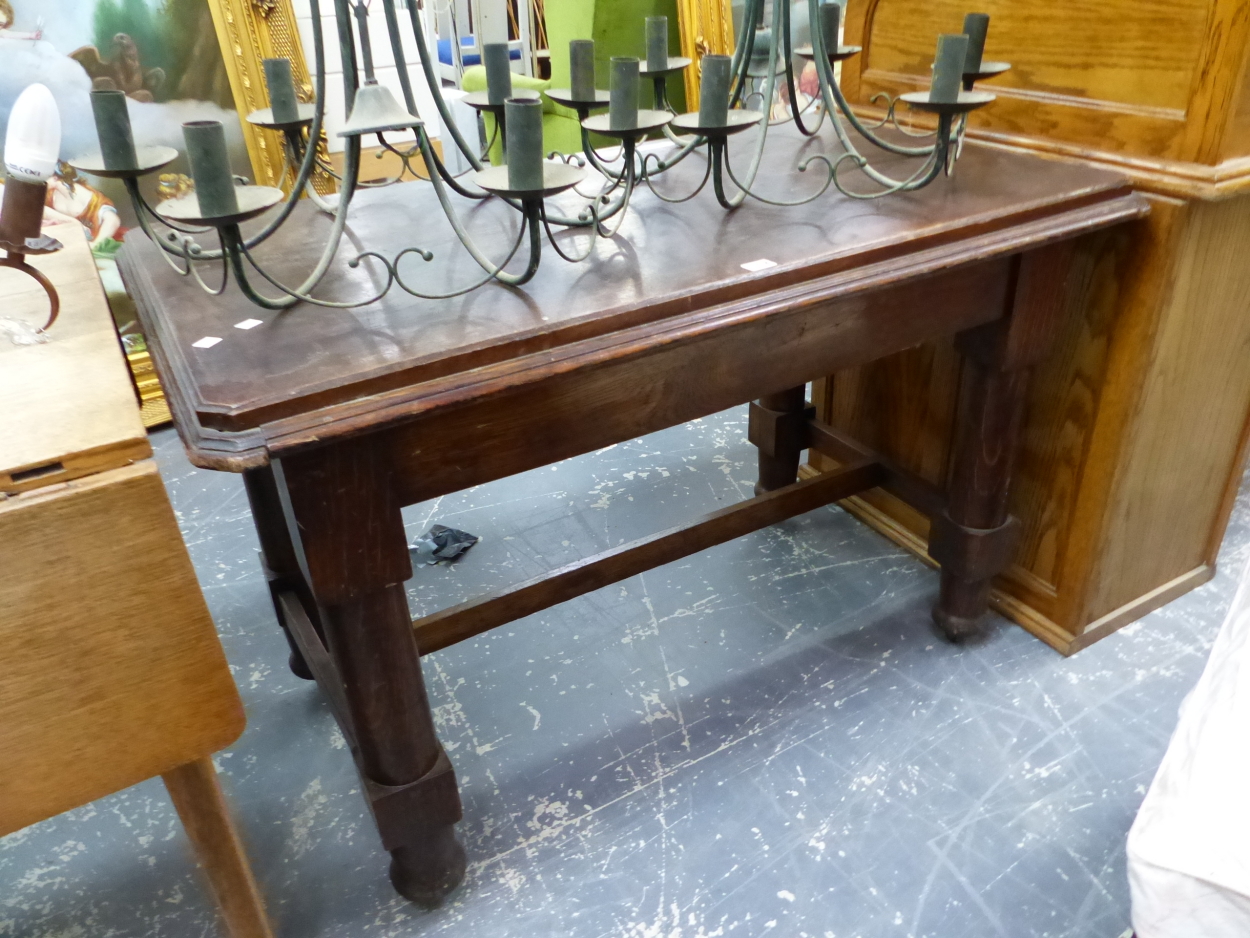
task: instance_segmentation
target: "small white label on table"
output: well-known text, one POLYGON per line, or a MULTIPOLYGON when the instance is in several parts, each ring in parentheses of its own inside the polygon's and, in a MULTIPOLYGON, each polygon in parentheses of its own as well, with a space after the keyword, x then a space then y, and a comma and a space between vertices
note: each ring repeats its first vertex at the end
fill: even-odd
POLYGON ((214 346, 222 341, 221 337, 206 336, 191 344, 193 348, 207 349, 214 346))
POLYGON ((263 324, 263 321, 255 319, 247 319, 234 325, 234 328, 242 330, 249 330, 254 328, 263 324))
POLYGON ((742 264, 740 266, 744 269, 751 272, 758 272, 773 267, 777 266, 777 263, 769 259, 760 259, 742 264))

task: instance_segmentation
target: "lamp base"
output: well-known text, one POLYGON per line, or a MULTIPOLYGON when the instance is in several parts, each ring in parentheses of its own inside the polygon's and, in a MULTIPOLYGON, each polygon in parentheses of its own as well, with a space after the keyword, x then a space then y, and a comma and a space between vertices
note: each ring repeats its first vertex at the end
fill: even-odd
MULTIPOLYGON (((4 242, 0 242, 0 247, 8 252, 6 256, 0 259, 0 268, 14 269, 29 276, 38 282, 48 296, 50 307, 49 317, 43 326, 37 331, 41 336, 53 325, 59 315, 60 303, 59 295, 55 287, 42 272, 26 263, 25 253, 13 251, 7 247, 4 242)), ((45 254, 60 250, 62 246, 60 242, 50 238, 39 239, 48 243, 39 253, 45 254)))

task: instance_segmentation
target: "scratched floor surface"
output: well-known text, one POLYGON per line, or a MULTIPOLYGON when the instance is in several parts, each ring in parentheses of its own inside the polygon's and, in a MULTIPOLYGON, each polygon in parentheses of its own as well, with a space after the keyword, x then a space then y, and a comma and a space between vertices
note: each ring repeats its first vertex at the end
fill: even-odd
MULTIPOLYGON (((1117 938, 1128 924, 1123 839, 1174 725, 1178 703, 1197 678, 1250 546, 1250 498, 1240 499, 1215 581, 1068 660, 1000 619, 983 645, 955 648, 935 638, 927 621, 937 576, 836 509, 824 509, 569 603, 424 659, 440 732, 458 772, 464 798, 469 877, 441 910, 424 913, 395 896, 343 741, 315 687, 291 676, 260 573, 246 500, 238 477, 192 469, 170 430, 155 435, 162 470, 248 710, 249 728, 218 760, 280 936, 354 938, 393 936, 708 938, 712 936, 1117 938)), ((755 453, 745 441, 745 409, 737 410, 411 509, 406 515, 413 536, 437 521, 478 533, 484 539, 454 566, 420 567, 410 584, 414 610, 431 610, 748 496, 755 453)), ((158 781, 142 785, 0 840, 0 936, 215 936, 217 922, 172 809, 158 781)))

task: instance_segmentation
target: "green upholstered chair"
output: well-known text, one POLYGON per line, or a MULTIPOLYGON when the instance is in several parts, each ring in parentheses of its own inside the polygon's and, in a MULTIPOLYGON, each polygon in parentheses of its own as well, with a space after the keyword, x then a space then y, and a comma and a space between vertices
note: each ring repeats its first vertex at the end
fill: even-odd
MULTIPOLYGON (((557 106, 543 94, 544 153, 556 150, 569 153, 561 147, 567 144, 568 130, 564 125, 571 123, 556 114, 557 106)), ((461 86, 465 92, 487 91, 486 69, 481 65, 467 67, 462 75, 461 86)), ((541 92, 554 85, 551 81, 527 76, 513 72, 512 83, 515 89, 535 90, 541 92)), ((490 161, 494 164, 500 163, 502 156, 502 141, 494 139, 489 152, 490 161)), ((494 136, 494 119, 489 113, 483 115, 487 139, 491 141, 494 136)), ((580 150, 580 136, 576 143, 576 149, 580 150)), ((579 130, 574 119, 572 123, 575 130, 579 130)))
MULTIPOLYGON (((605 90, 609 87, 610 57, 629 54, 645 60, 645 20, 647 16, 664 15, 669 18, 670 55, 681 54, 676 0, 545 0, 545 10, 548 40, 551 53, 551 80, 544 81, 513 74, 514 87, 543 91, 550 87, 570 87, 568 43, 573 39, 590 38, 596 40, 596 85, 605 90)), ((555 104, 544 96, 544 150, 571 153, 581 151, 581 134, 575 111, 555 104)), ((475 66, 465 70, 461 85, 465 91, 486 90, 485 67, 475 66)), ((670 77, 667 89, 669 100, 678 112, 684 111, 685 93, 683 76, 678 74, 670 77)), ((644 82, 642 105, 648 107, 651 94, 650 83, 644 82)), ((493 119, 487 115, 485 120, 488 139, 493 133, 493 119)), ((491 150, 492 163, 499 158, 499 142, 491 150)), ((599 138, 598 143, 610 145, 611 141, 599 138)))

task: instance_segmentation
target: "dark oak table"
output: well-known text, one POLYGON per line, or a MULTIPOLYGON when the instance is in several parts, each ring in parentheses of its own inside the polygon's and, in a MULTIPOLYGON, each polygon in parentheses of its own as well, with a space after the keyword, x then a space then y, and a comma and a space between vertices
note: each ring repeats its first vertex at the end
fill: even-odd
MULTIPOLYGON (((830 194, 805 207, 784 209, 753 202, 726 214, 707 192, 679 207, 639 192, 618 239, 600 240, 590 261, 573 266, 548 250, 536 278, 521 290, 492 285, 456 300, 424 301, 396 289, 380 302, 349 312, 304 306, 279 314, 259 312, 233 288, 213 299, 169 269, 148 240, 132 239, 120 259, 190 459, 199 466, 244 473, 277 616, 291 643, 293 671, 322 685, 350 744, 401 894, 436 904, 463 876, 465 857, 453 830, 462 813, 453 769, 435 734, 418 656, 629 576, 874 486, 894 490, 933 518, 930 552, 943 566, 935 619, 952 639, 971 633, 985 610, 990 579, 1010 560, 1014 530, 1006 500, 1025 383, 1057 323, 1078 235, 1144 215, 1147 206, 1118 175, 968 145, 955 175, 922 191, 866 203, 830 194), (564 567, 513 588, 412 621, 403 584, 412 574, 401 507, 590 451, 752 400, 748 436, 759 449, 758 496, 692 522, 564 567), (814 418, 803 388, 812 379, 953 333, 966 359, 958 444, 948 492, 938 491, 814 418), (800 452, 810 446, 838 460, 840 470, 797 482, 800 452), (741 266, 762 259, 776 264, 753 272, 741 266), (210 348, 193 347, 205 335, 223 340, 210 348), (234 326, 252 317, 265 322, 247 331, 234 326)), ((363 249, 395 253, 412 243, 435 252, 436 261, 404 260, 404 277, 428 291, 469 282, 481 273, 458 246, 427 185, 414 184, 364 192, 353 207, 349 236, 319 294, 330 299, 372 296, 379 272, 345 262, 363 249)), ((306 203, 258 254, 284 282, 298 283, 313 263, 330 222, 306 203)), ((799 159, 837 146, 775 129, 756 188, 764 195, 793 199, 820 182, 793 169, 799 159)), ((464 204, 465 218, 491 257, 506 253, 517 214, 499 203, 464 204)), ((670 196, 693 190, 704 169, 696 155, 657 183, 670 196)), ((569 235, 568 250, 582 251, 586 236, 569 235)))

